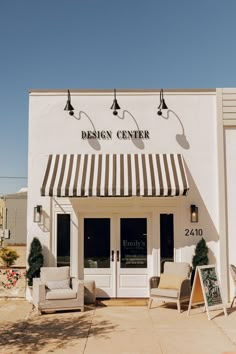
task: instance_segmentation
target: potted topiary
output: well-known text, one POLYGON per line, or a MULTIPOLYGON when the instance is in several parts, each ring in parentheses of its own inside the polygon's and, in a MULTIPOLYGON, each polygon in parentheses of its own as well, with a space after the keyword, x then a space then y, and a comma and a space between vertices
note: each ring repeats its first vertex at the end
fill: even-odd
POLYGON ((204 265, 208 265, 209 261, 208 256, 208 247, 204 238, 202 238, 197 244, 195 249, 195 253, 192 259, 192 265, 193 267, 191 277, 191 284, 193 284, 196 268, 198 266, 204 265))
POLYGON ((43 265, 44 259, 42 252, 42 246, 38 238, 34 237, 31 243, 30 252, 29 251, 28 261, 29 267, 26 273, 26 275, 29 287, 32 287, 33 283, 33 278, 36 278, 40 276, 40 269, 43 265))

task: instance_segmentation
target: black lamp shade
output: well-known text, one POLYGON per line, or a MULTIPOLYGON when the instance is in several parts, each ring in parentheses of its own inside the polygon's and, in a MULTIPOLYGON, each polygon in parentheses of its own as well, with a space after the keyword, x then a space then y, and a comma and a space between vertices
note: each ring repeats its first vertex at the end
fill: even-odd
POLYGON ((64 109, 66 111, 74 111, 74 109, 72 105, 71 104, 71 99, 70 92, 68 89, 68 96, 66 105, 64 109))
POLYGON ((160 103, 158 107, 158 115, 162 115, 162 110, 168 109, 168 105, 167 107, 164 97, 163 89, 161 89, 160 92, 160 103))
POLYGON ((66 106, 65 106, 64 110, 67 111, 73 111, 74 109, 72 105, 71 104, 70 100, 67 100, 66 106))
POLYGON ((165 102, 164 98, 163 97, 162 102, 161 109, 168 109, 168 108, 165 102))
POLYGON ((117 101, 117 99, 115 99, 114 98, 113 103, 110 109, 116 110, 120 109, 120 107, 117 101))

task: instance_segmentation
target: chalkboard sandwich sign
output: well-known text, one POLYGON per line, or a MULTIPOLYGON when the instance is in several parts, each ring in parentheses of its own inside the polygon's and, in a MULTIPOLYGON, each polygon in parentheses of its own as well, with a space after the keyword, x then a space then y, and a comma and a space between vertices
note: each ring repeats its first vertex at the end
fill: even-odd
POLYGON ((215 265, 209 265, 205 266, 197 266, 194 279, 190 300, 188 310, 188 316, 192 305, 204 304, 207 312, 208 318, 210 321, 210 310, 223 309, 226 317, 227 313, 225 305, 223 304, 220 287, 219 280, 217 272, 215 265))

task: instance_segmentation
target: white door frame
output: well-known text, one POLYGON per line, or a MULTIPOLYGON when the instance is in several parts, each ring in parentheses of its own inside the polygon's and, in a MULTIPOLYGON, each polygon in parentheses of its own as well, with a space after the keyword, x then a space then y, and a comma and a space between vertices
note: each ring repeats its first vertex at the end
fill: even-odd
MULTIPOLYGON (((95 280, 97 289, 97 297, 148 297, 148 281, 150 274, 150 266, 151 242, 152 235, 151 234, 151 213, 145 213, 141 212, 129 213, 125 212, 121 213, 110 213, 106 212, 96 213, 93 212, 89 213, 79 213, 78 220, 79 218, 79 249, 84 251, 84 218, 110 218, 110 260, 112 256, 112 250, 114 250, 114 261, 110 262, 111 268, 84 268, 84 280, 95 280), (141 269, 143 268, 135 269, 129 268, 129 270, 121 269, 117 261, 117 250, 120 254, 120 218, 147 218, 147 268, 141 269), (120 275, 123 274, 123 285, 125 280, 134 279, 135 274, 139 274, 142 279, 143 285, 137 284, 132 287, 118 291, 118 287, 120 287, 120 275), (127 275, 128 272, 132 274, 127 275)), ((80 263, 79 267, 80 269, 84 260, 84 255, 78 259, 80 263)), ((83 251, 80 251, 80 256, 81 254, 83 251)))

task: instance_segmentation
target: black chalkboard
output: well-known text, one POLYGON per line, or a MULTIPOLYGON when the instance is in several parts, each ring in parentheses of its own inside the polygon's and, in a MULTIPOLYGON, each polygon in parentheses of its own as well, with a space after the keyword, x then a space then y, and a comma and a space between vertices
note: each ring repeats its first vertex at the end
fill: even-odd
POLYGON ((226 306, 224 306, 222 299, 219 282, 217 271, 215 265, 210 265, 206 266, 197 266, 194 278, 192 290, 189 304, 188 313, 189 316, 190 312, 191 306, 204 303, 207 313, 209 321, 211 319, 210 314, 210 310, 218 309, 223 308, 225 316, 227 316, 226 306))
POLYGON ((205 295, 208 307, 223 304, 223 303, 220 290, 218 277, 217 275, 215 266, 210 266, 206 267, 202 267, 204 268, 199 267, 200 275, 202 282, 205 295))

